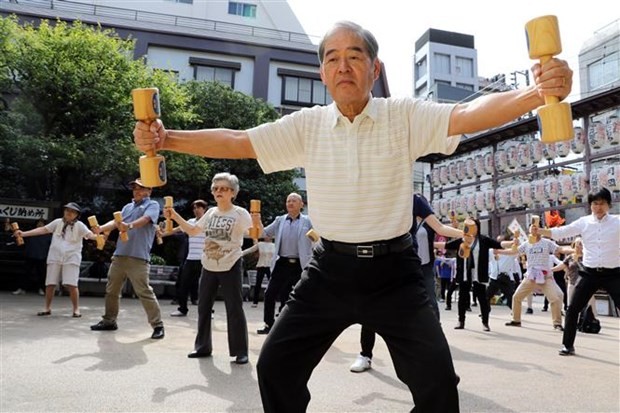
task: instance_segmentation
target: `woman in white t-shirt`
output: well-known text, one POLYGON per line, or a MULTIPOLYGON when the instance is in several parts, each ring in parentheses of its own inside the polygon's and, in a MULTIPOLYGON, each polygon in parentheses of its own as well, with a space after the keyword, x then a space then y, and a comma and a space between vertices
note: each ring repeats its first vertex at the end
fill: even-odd
POLYGON ((243 301, 242 290, 242 244, 244 236, 252 225, 252 218, 246 209, 232 204, 239 190, 239 182, 237 176, 227 173, 217 173, 212 180, 211 191, 217 205, 211 208, 193 225, 187 222, 172 208, 164 208, 164 217, 173 219, 191 237, 203 232, 206 236, 204 249, 201 261, 203 267, 199 285, 198 330, 193 351, 188 354, 189 358, 211 357, 212 351, 211 312, 220 286, 226 307, 229 355, 236 358, 235 363, 245 365, 248 361, 248 334, 246 317, 242 305, 243 301))
POLYGON ((68 289, 73 308, 72 316, 76 318, 81 317, 79 309, 79 297, 78 282, 80 266, 82 258, 82 239, 96 240, 97 236, 82 222, 78 220, 81 210, 80 206, 74 202, 64 205, 63 217, 54 220, 45 226, 26 231, 16 231, 16 236, 29 237, 49 234, 53 234, 47 258, 47 267, 45 297, 45 309, 37 313, 38 316, 51 316, 51 305, 56 285, 60 282, 68 289))

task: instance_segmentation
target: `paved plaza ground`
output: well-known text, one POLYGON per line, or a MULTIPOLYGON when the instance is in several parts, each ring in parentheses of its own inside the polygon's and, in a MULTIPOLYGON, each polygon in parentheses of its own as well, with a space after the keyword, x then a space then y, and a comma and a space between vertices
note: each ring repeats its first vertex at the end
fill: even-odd
MULTIPOLYGON (((223 302, 217 301, 214 325, 214 356, 207 359, 189 359, 185 356, 192 348, 196 322, 196 306, 191 306, 188 318, 172 318, 167 315, 176 308, 168 299, 161 299, 167 337, 159 341, 149 339, 151 331, 138 299, 122 298, 117 332, 92 332, 88 327, 100 319, 104 302, 102 297, 81 297, 83 318, 72 318, 69 297, 55 297, 52 317, 37 317, 36 312, 42 309, 43 299, 35 294, 16 296, 0 291, 0 412, 262 412, 256 377, 255 365, 264 337, 255 333, 262 325, 262 303, 255 309, 244 303, 250 334, 250 363, 242 366, 233 364, 227 354, 226 321, 223 302)), ((503 326, 511 317, 506 306, 493 306, 490 322, 491 332, 483 332, 476 306, 468 316, 465 330, 453 330, 457 312, 441 310, 442 324, 451 347, 456 369, 461 378, 459 388, 461 412, 620 412, 620 318, 601 315, 602 331, 596 335, 578 333, 575 357, 561 357, 557 354, 561 341, 561 333, 553 330, 549 313, 540 312, 543 297, 535 297, 535 314, 523 316, 523 328, 503 326)), ((396 377, 385 344, 377 339, 373 369, 364 373, 350 373, 349 367, 359 350, 359 324, 346 330, 333 345, 313 374, 309 386, 312 396, 308 412, 406 412, 413 406, 409 391, 396 377)))

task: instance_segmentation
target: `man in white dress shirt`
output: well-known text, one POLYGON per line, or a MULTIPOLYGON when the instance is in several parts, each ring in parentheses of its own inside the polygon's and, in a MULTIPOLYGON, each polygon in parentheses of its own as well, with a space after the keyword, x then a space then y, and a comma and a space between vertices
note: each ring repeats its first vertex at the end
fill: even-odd
POLYGON ((565 356, 575 354, 574 343, 577 329, 578 315, 588 302, 591 296, 599 289, 604 289, 609 293, 616 306, 620 305, 620 215, 609 215, 611 204, 611 194, 608 189, 603 188, 590 194, 587 199, 592 213, 579 219, 568 225, 558 228, 537 230, 544 236, 559 239, 581 235, 583 242, 583 268, 580 272, 581 278, 575 287, 575 291, 566 315, 563 337, 563 345, 558 354, 565 356))

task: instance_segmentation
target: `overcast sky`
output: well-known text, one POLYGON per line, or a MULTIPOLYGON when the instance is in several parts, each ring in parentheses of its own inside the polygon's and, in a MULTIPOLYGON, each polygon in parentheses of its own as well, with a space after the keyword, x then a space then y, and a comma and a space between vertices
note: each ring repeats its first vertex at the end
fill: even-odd
MULTIPOLYGON (((563 49, 559 57, 567 60, 576 73, 578 68, 577 57, 582 46, 596 31, 611 23, 620 24, 620 6, 617 0, 591 0, 579 3, 579 7, 571 7, 566 1, 539 0, 535 1, 523 0, 518 2, 481 0, 442 0, 423 2, 408 0, 287 0, 309 35, 320 37, 338 20, 351 20, 367 28, 376 36, 379 43, 379 57, 384 61, 390 89, 393 96, 412 96, 412 65, 415 41, 429 28, 451 31, 473 35, 478 55, 478 75, 488 78, 500 73, 529 69, 534 62, 528 57, 524 26, 527 21, 542 15, 551 14, 558 16, 563 49)), ((571 101, 579 99, 578 72, 576 74, 571 101)))

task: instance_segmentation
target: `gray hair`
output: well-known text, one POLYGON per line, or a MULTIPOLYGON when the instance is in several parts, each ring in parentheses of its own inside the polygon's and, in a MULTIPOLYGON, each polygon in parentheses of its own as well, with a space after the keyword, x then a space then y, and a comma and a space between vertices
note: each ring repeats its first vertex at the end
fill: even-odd
POLYGON ((335 23, 331 29, 324 35, 319 44, 318 53, 319 61, 322 65, 325 51, 325 44, 329 37, 335 32, 342 29, 352 32, 362 39, 366 47, 366 51, 373 62, 378 56, 378 52, 379 48, 378 43, 374 35, 369 31, 356 23, 349 21, 340 21, 335 23))
POLYGON ((233 198, 235 198, 239 191, 239 181, 236 175, 231 174, 227 172, 222 172, 216 174, 212 179, 211 190, 215 186, 216 181, 226 181, 233 190, 233 198))

